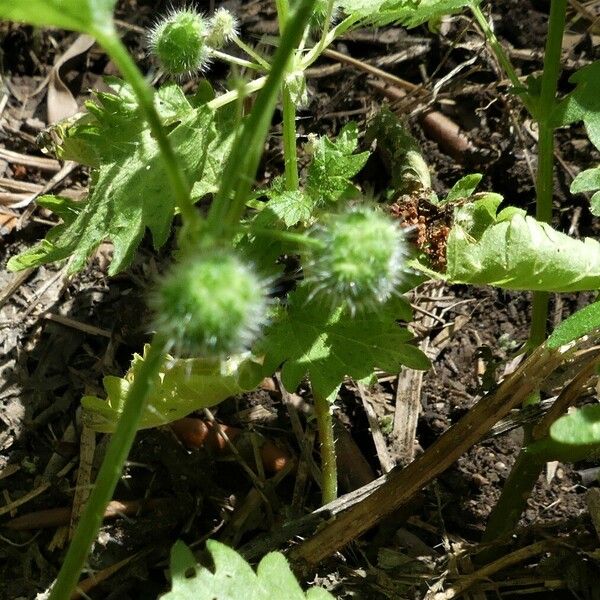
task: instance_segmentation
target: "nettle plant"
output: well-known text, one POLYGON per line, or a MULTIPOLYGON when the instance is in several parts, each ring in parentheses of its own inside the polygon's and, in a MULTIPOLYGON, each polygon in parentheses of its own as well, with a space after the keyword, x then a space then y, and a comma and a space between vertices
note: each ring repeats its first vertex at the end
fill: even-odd
MULTIPOLYGON (((87 200, 77 203, 54 195, 37 200, 62 219, 37 246, 10 260, 9 268, 17 270, 69 258, 71 274, 81 270, 101 241, 111 240, 114 250, 109 276, 127 268, 147 228, 157 249, 171 236, 174 215, 182 217, 174 260, 148 297, 154 312, 154 337, 123 378, 105 377, 106 398, 84 397, 84 423, 98 431, 114 433, 88 503, 51 594, 54 599, 70 597, 138 429, 162 425, 258 385, 262 377, 280 369, 284 385, 293 390, 305 377, 310 382, 321 442, 323 502, 336 498, 337 480, 331 406, 345 377, 369 381, 376 367, 393 373, 402 366, 425 370, 430 364, 404 325, 413 315, 402 294, 427 277, 535 292, 529 348, 545 343, 548 293, 598 289, 600 282, 600 245, 593 240, 575 240, 551 228, 553 132, 558 127, 583 120, 593 143, 600 147, 599 65, 589 66, 573 75, 574 90, 564 98, 556 99, 566 0, 552 0, 543 76, 521 82, 475 0, 276 0, 280 35, 270 55, 241 40, 236 16, 220 8, 208 18, 189 8, 171 11, 148 32, 148 47, 170 82, 152 91, 120 41, 112 17, 115 0, 0 0, 0 17, 85 32, 95 37, 121 72, 123 79, 107 78, 111 93, 97 93, 84 116, 54 128, 52 149, 60 159, 76 160, 92 170, 87 200), (426 169, 402 166, 402 173, 419 181, 434 205, 455 210, 442 263, 428 263, 427 247, 413 253, 404 230, 385 204, 363 198, 351 180, 366 163, 368 152, 358 152, 359 128, 348 124, 335 139, 310 136, 305 168, 299 169, 295 109, 308 101, 304 72, 334 39, 354 27, 394 23, 415 26, 464 8, 471 10, 510 81, 539 127, 539 148, 536 219, 509 205, 498 212, 502 197, 491 193, 475 194, 481 175, 469 175, 458 182, 443 201, 430 192, 426 169), (284 173, 263 190, 255 188, 254 181, 277 102, 282 110, 284 173), (226 61, 257 76, 218 96, 202 76, 212 61, 226 61), (177 83, 181 78, 198 77, 197 93, 188 97, 177 83), (212 196, 206 217, 195 208, 196 201, 212 196), (293 286, 281 285, 284 267, 295 271, 293 286), (252 110, 244 113, 247 98, 253 97, 252 110)), ((513 525, 522 505, 513 490, 531 488, 544 461, 554 456, 571 459, 599 446, 598 411, 596 405, 566 416, 532 435, 493 518, 487 537, 497 537, 513 525)), ((565 344, 600 327, 600 310, 594 305, 567 326, 569 334, 555 337, 565 344)), ((600 188, 598 169, 583 172, 573 183, 574 193, 600 188)), ((598 193, 592 199, 592 211, 598 213, 598 193)))

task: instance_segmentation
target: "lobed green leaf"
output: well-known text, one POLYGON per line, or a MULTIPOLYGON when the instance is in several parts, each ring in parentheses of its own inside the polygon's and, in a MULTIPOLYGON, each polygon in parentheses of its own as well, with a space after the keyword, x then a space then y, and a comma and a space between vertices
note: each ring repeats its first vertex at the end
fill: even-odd
MULTIPOLYGON (((308 166, 306 180, 302 190, 286 191, 284 178, 276 178, 266 194, 269 198, 268 209, 288 227, 292 227, 300 223, 309 224, 316 209, 350 196, 356 189, 351 180, 363 167, 369 156, 369 152, 355 153, 358 146, 358 129, 356 123, 349 123, 340 132, 336 139, 332 140, 326 137, 320 137, 314 143, 312 160, 308 166)), ((260 220, 264 226, 268 212, 260 220)))
MULTIPOLYGON (((38 245, 11 259, 7 267, 13 271, 73 257, 69 272, 77 272, 85 266, 89 257, 103 240, 111 240, 115 250, 108 274, 112 275, 128 267, 147 227, 151 231, 155 248, 161 247, 168 237, 175 212, 175 205, 165 168, 157 142, 140 114, 138 106, 128 87, 113 78, 111 84, 115 92, 97 94, 97 103, 88 104, 90 112, 63 133, 59 142, 61 158, 80 161, 93 167, 89 195, 73 221, 56 226, 38 245)), ((171 85, 158 92, 156 101, 162 121, 171 128, 169 135, 179 161, 189 179, 196 182, 193 189, 196 199, 217 189, 223 157, 229 150, 233 137, 232 122, 227 111, 216 113, 205 105, 194 109, 184 96, 171 85)))
POLYGON ((290 294, 287 309, 283 309, 258 346, 257 352, 265 355, 265 369, 273 371, 282 363, 282 382, 290 389, 295 389, 304 377, 310 377, 314 393, 324 398, 329 397, 337 390, 346 375, 359 380, 371 376, 376 367, 395 373, 401 365, 416 369, 428 369, 430 364, 426 356, 415 346, 411 344, 412 336, 407 330, 396 323, 397 319, 410 320, 412 316, 410 307, 404 299, 395 297, 379 309, 351 316, 340 308, 335 309, 324 302, 309 298, 309 291, 303 287, 290 294))
POLYGON ((346 13, 366 21, 371 24, 380 26, 392 23, 399 23, 408 27, 414 27, 431 20, 437 19, 443 16, 452 14, 478 2, 480 0, 340 0, 339 5, 346 13))
MULTIPOLYGON (((250 359, 241 360, 234 358, 224 362, 217 359, 194 358, 190 359, 177 359, 169 358, 160 372, 155 375, 141 419, 139 428, 143 429, 161 426, 185 416, 196 410, 213 406, 230 397, 255 388, 262 378, 262 366, 250 359)), ((83 409, 82 418, 84 423, 93 430, 103 432, 114 432, 122 412, 127 394, 141 367, 148 350, 148 345, 144 350, 144 357, 135 354, 129 370, 124 378, 106 376, 103 381, 108 398, 104 399, 93 396, 84 396, 81 401, 83 409)))
POLYGON ((236 551, 221 543, 213 540, 208 540, 206 545, 213 563, 212 570, 197 564, 194 556, 187 546, 181 541, 176 542, 171 551, 171 568, 172 590, 160 597, 164 600, 241 600, 269 600, 276 599, 297 600, 333 600, 333 596, 322 588, 314 587, 304 593, 290 569, 289 565, 283 554, 276 552, 269 553, 260 562, 255 573, 252 568, 236 551))
POLYGON ((522 210, 510 206, 496 215, 501 198, 495 194, 486 196, 455 211, 455 223, 448 238, 447 251, 447 277, 451 282, 498 286, 508 289, 559 292, 594 290, 600 288, 600 244, 591 238, 577 240, 555 230, 550 226, 524 214, 522 210))

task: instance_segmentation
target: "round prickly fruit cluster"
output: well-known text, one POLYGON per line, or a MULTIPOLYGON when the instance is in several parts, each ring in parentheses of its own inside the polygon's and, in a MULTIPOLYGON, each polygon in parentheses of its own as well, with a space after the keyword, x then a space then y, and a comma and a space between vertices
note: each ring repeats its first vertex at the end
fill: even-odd
POLYGON ((219 8, 214 13, 209 22, 209 33, 207 39, 207 43, 214 48, 221 48, 238 34, 239 25, 235 16, 228 10, 224 8, 219 8))
POLYGON ((383 213, 371 208, 362 207, 345 213, 332 215, 324 225, 315 230, 315 236, 322 242, 317 249, 313 251, 312 258, 307 268, 307 279, 314 287, 315 293, 333 295, 335 303, 345 305, 352 311, 362 308, 370 308, 388 300, 402 281, 406 268, 407 247, 404 235, 400 227, 383 213))
POLYGON ((180 76, 200 71, 206 67, 209 56, 209 49, 206 42, 207 31, 206 22, 200 14, 191 9, 174 10, 162 20, 157 23, 148 35, 149 46, 152 53, 158 60, 167 73, 180 76))
POLYGON ((253 269, 231 251, 208 251, 200 256, 192 256, 175 265, 162 281, 152 300, 153 308, 156 314, 156 329, 171 339, 176 349, 183 354, 226 355, 247 349, 257 336, 265 318, 267 307, 266 284, 253 269))

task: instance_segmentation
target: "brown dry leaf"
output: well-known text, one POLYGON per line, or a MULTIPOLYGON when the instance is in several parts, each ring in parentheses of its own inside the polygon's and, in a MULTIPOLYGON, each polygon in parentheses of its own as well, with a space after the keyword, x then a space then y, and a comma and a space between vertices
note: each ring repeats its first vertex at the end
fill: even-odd
POLYGON ((18 222, 18 217, 14 215, 7 213, 0 213, 0 236, 4 236, 10 234, 16 226, 18 222))
POLYGON ((48 123, 52 124, 72 116, 77 113, 79 109, 77 102, 66 85, 61 78, 62 72, 68 70, 69 64, 89 51, 95 41, 91 36, 85 35, 79 35, 75 41, 56 61, 49 75, 47 99, 47 105, 48 123))

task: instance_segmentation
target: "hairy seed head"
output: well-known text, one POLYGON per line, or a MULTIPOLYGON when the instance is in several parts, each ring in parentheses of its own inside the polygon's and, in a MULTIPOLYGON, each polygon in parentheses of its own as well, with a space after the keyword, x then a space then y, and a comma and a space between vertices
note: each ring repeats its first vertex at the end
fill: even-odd
POLYGON ((252 268, 231 251, 213 250, 197 256, 190 256, 173 266, 161 282, 151 301, 152 307, 156 314, 156 328, 173 341, 175 347, 183 354, 218 354, 225 355, 242 351, 254 341, 264 321, 267 309, 267 293, 266 284, 252 268))
POLYGON ((323 225, 317 228, 313 234, 323 243, 312 253, 312 258, 307 268, 307 279, 314 287, 315 293, 332 295, 336 304, 342 304, 353 310, 375 306, 388 300, 402 281, 406 268, 407 247, 404 234, 399 226, 385 214, 372 208, 361 207, 344 213, 330 216, 323 225))
POLYGON ((206 41, 207 29, 205 19, 194 10, 186 8, 172 11, 163 19, 157 22, 148 35, 148 44, 151 52, 157 59, 166 72, 172 75, 181 76, 203 70, 207 65, 209 57, 209 48, 206 41))
POLYGON ((233 38, 238 35, 239 27, 239 23, 236 17, 228 10, 224 8, 219 8, 214 13, 209 22, 209 30, 207 38, 207 42, 210 47, 218 49, 222 47, 233 38))

